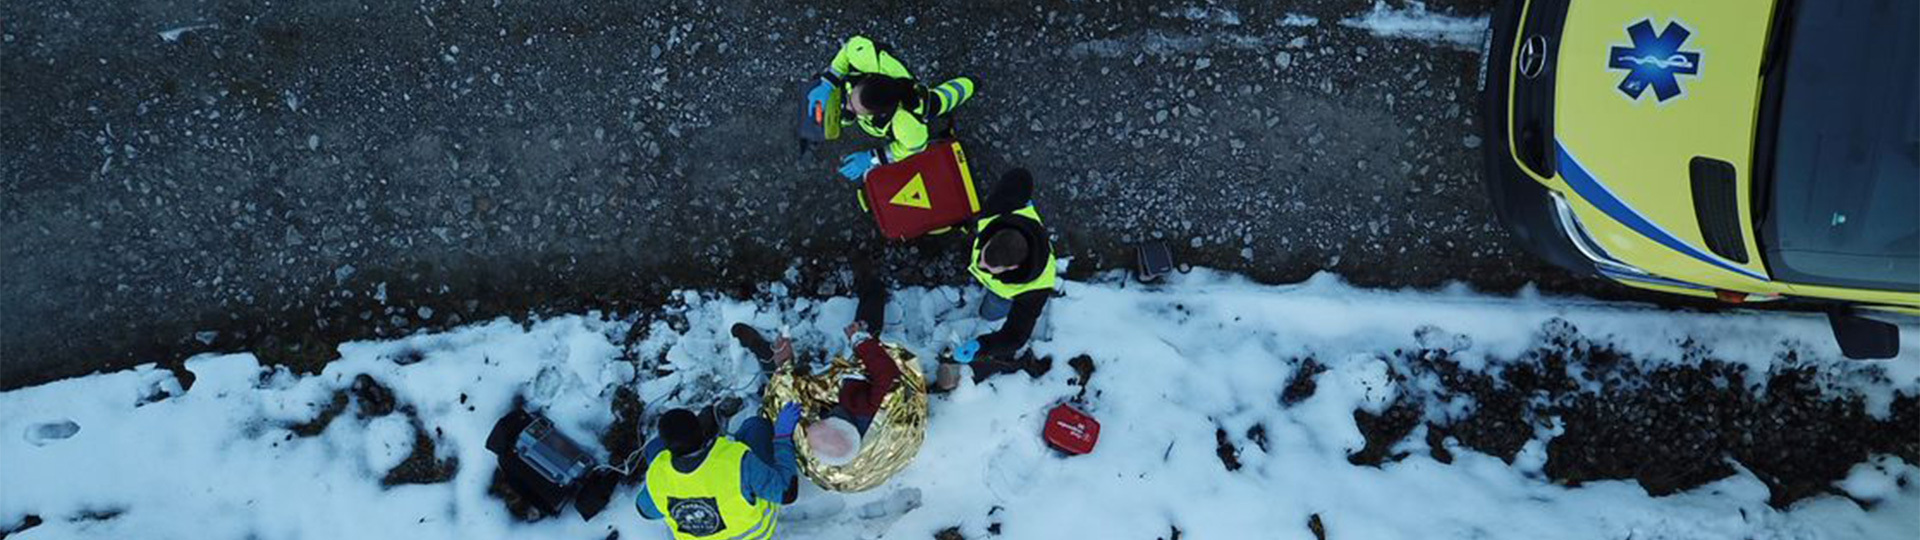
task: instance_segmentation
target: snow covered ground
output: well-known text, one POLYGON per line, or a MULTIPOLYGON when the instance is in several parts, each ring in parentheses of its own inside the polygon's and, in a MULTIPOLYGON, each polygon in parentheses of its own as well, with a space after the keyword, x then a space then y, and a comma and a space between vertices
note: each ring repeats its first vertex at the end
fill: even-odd
MULTIPOLYGON (((1848 495, 1810 498, 1781 511, 1769 506, 1767 485, 1746 472, 1672 496, 1652 497, 1634 481, 1593 481, 1575 489, 1555 484, 1541 473, 1547 429, 1511 463, 1453 444, 1448 464, 1429 458, 1418 436, 1401 443, 1411 456, 1374 468, 1347 459, 1365 445, 1354 411, 1376 412, 1425 382, 1399 379, 1395 349, 1444 348, 1471 371, 1504 370, 1536 342, 1543 327, 1567 323, 1642 362, 1680 362, 1702 347, 1766 374, 1787 350, 1803 365, 1818 366, 1833 393, 1863 396, 1871 411, 1920 388, 1920 334, 1908 328, 1901 360, 1873 364, 1841 361, 1822 319, 1792 314, 1687 314, 1573 298, 1495 297, 1464 291, 1357 290, 1326 276, 1293 286, 1264 286, 1201 270, 1157 287, 1123 284, 1115 276, 1064 284, 1032 346, 1056 366, 1040 378, 1006 374, 934 400, 927 442, 911 466, 878 490, 842 496, 808 489, 781 525, 785 538, 925 538, 953 527, 965 538, 1159 538, 1310 538, 1309 520, 1320 522, 1327 538, 1920 538, 1920 467, 1878 455, 1834 487, 1848 495), (1094 361, 1083 407, 1103 421, 1102 440, 1091 455, 1064 458, 1045 448, 1038 436, 1046 409, 1083 391, 1066 361, 1082 354, 1094 361), (1326 365, 1309 397, 1288 402, 1280 397, 1301 368, 1301 357, 1326 365), (1237 445, 1237 470, 1222 465, 1221 437, 1237 445)), ((0 528, 10 538, 290 539, 295 538, 668 538, 665 529, 632 510, 633 485, 620 488, 608 509, 589 523, 571 513, 532 523, 518 522, 488 490, 496 463, 482 444, 490 427, 519 394, 592 447, 614 421, 607 403, 622 385, 637 388, 649 411, 757 391, 757 367, 725 332, 734 321, 785 329, 806 349, 833 351, 854 309, 853 299, 795 299, 774 283, 752 301, 685 292, 681 302, 645 319, 618 320, 591 313, 524 324, 501 320, 393 341, 348 344, 322 374, 301 377, 240 354, 195 357, 189 389, 171 373, 150 366, 0 393, 0 528), (382 486, 422 440, 432 442, 432 460, 453 473, 446 482, 382 486), (359 399, 328 424, 314 421, 363 374, 392 390, 392 405, 359 399)), ((890 306, 887 336, 928 356, 983 327, 953 287, 899 290, 890 306)), ((1475 405, 1459 399, 1426 409, 1429 416, 1459 414, 1475 405)))

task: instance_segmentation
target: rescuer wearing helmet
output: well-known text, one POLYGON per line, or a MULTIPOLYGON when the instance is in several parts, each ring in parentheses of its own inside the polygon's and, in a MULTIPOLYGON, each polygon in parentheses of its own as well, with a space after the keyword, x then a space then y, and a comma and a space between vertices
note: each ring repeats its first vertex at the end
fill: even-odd
POLYGON ((854 152, 843 157, 839 172, 849 180, 860 182, 872 167, 901 160, 924 150, 929 142, 929 123, 950 113, 974 94, 975 84, 971 78, 959 77, 930 88, 920 83, 885 46, 863 36, 853 36, 843 45, 808 96, 811 109, 825 107, 835 89, 844 93, 842 124, 856 124, 869 135, 889 141, 884 148, 854 152))

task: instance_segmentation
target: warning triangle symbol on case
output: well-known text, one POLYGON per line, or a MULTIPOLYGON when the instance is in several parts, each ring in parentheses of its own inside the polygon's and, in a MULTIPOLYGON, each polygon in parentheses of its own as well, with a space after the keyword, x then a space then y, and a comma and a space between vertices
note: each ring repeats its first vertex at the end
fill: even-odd
POLYGON ((928 210, 932 208, 926 189, 923 177, 917 174, 890 199, 890 204, 928 210))

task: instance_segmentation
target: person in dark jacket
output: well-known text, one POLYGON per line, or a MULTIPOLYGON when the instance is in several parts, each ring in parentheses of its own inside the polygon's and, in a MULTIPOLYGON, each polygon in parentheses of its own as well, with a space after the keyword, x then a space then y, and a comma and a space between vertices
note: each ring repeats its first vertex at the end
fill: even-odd
POLYGON ((978 315, 989 321, 1003 321, 999 329, 961 344, 942 362, 935 386, 936 391, 949 391, 958 384, 959 366, 981 360, 1004 362, 1026 345, 1046 304, 1053 294, 1057 281, 1057 263, 1046 227, 1032 202, 1033 178, 1026 169, 1015 169, 1003 175, 995 185, 972 228, 975 232, 967 269, 984 288, 978 315))
POLYGON ((897 363, 888 350, 877 337, 867 331, 864 323, 857 321, 848 326, 846 330, 849 341, 854 343, 855 356, 861 361, 865 375, 865 379, 849 379, 842 381, 837 406, 827 414, 830 418, 836 416, 848 420, 864 435, 876 415, 880 413, 886 397, 893 389, 901 373, 897 363))

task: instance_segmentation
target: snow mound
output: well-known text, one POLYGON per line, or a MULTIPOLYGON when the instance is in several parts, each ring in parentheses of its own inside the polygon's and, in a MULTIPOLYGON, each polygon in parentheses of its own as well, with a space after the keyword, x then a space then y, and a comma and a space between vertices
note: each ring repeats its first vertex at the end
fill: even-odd
MULTIPOLYGON (((1368 442, 1359 415, 1392 414, 1396 399, 1438 383, 1400 379, 1394 351, 1444 348, 1465 370, 1513 369, 1544 326, 1573 325, 1639 362, 1685 362, 1696 349, 1767 372, 1785 356, 1835 374, 1833 390, 1883 404, 1920 386, 1920 335, 1907 329, 1900 362, 1851 363, 1841 359, 1819 317, 1794 314, 1686 314, 1572 298, 1494 297, 1463 291, 1359 291, 1326 276, 1290 286, 1265 286, 1202 270, 1154 287, 1123 285, 1113 276, 1063 284, 1064 296, 1051 302, 1031 349, 1057 366, 1040 376, 1002 375, 934 400, 923 452, 887 484, 865 493, 833 494, 807 486, 780 526, 788 538, 924 538, 952 527, 969 538, 1152 538, 1180 530, 1184 538, 1305 537, 1311 521, 1333 538, 1920 538, 1920 467, 1879 455, 1834 485, 1849 495, 1811 498, 1782 511, 1768 505, 1768 483, 1746 471, 1672 496, 1654 497, 1632 481, 1594 481, 1573 489, 1541 476, 1542 441, 1530 440, 1511 463, 1439 437, 1452 459, 1438 462, 1422 451, 1373 467, 1349 461, 1368 442), (1067 458, 1039 438, 1047 409, 1075 397, 1103 426, 1094 452, 1067 458), (1303 393, 1293 388, 1304 372, 1315 384, 1303 393)), ((667 530, 632 510, 636 487, 621 487, 608 509, 589 522, 570 513, 531 523, 516 520, 490 492, 496 460, 483 446, 491 424, 521 398, 603 461, 616 390, 636 387, 650 413, 736 395, 750 399, 763 380, 756 362, 727 335, 733 322, 784 329, 803 350, 835 352, 846 345, 838 330, 853 318, 854 300, 774 297, 748 301, 689 291, 663 310, 630 320, 592 314, 525 323, 500 320, 392 341, 349 343, 320 374, 297 375, 242 353, 190 358, 191 385, 152 365, 0 393, 0 534, 13 538, 406 539, 509 538, 668 539, 667 530), (453 473, 437 483, 389 485, 390 470, 416 458, 448 464, 453 473), (375 399, 351 391, 363 374, 388 390, 375 399)), ((895 294, 885 338, 911 345, 924 358, 992 326, 973 318, 977 290, 910 288, 895 294)), ((1425 414, 1443 415, 1472 403, 1443 402, 1425 414)))
POLYGON ((1316 17, 1295 13, 1287 13, 1281 21, 1281 26, 1294 27, 1310 27, 1318 25, 1319 21, 1316 17))
POLYGON ((1429 11, 1422 1, 1411 1, 1405 9, 1395 8, 1381 0, 1376 0, 1371 10, 1364 14, 1339 21, 1342 25, 1366 30, 1379 37, 1422 40, 1451 46, 1470 51, 1478 51, 1489 28, 1489 16, 1463 17, 1429 11))

